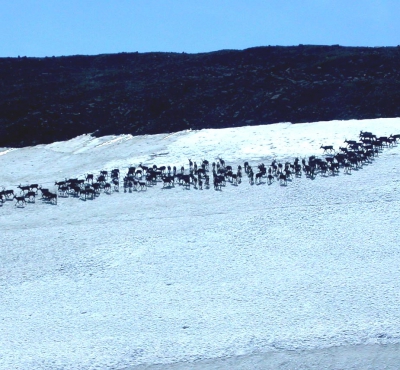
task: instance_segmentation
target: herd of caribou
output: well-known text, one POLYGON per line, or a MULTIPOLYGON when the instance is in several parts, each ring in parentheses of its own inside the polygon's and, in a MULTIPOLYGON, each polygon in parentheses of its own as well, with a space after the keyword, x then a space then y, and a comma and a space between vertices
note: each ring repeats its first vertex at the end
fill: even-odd
POLYGON ((173 187, 177 184, 188 190, 192 187, 198 189, 208 189, 212 186, 216 190, 220 190, 229 182, 233 185, 239 185, 242 181, 242 175, 246 175, 250 185, 263 183, 264 178, 269 185, 276 181, 283 186, 294 177, 301 177, 304 173, 307 178, 315 178, 318 174, 323 176, 336 175, 342 169, 344 173, 350 174, 353 169, 361 168, 364 163, 372 161, 384 148, 396 145, 400 139, 400 135, 394 135, 378 137, 370 132, 360 131, 359 140, 344 140, 344 146, 336 150, 331 146, 321 146, 323 153, 322 157, 311 156, 303 159, 295 158, 293 162, 280 163, 275 160, 267 166, 262 163, 253 169, 247 161, 243 166, 238 165, 236 171, 221 158, 211 164, 206 160, 202 160, 199 166, 189 158, 189 169, 166 166, 146 166, 141 164, 136 167, 129 167, 122 180, 119 169, 108 171, 103 170, 98 174, 88 174, 81 179, 72 178, 54 182, 57 190, 52 191, 37 184, 23 185, 18 186, 19 192, 4 188, 0 193, 0 206, 7 201, 15 200, 15 206, 23 207, 28 203, 35 203, 35 199, 39 196, 42 201, 56 205, 59 197, 75 197, 83 200, 94 199, 104 192, 109 194, 119 191, 121 186, 124 192, 142 191, 161 182, 164 188, 173 187))

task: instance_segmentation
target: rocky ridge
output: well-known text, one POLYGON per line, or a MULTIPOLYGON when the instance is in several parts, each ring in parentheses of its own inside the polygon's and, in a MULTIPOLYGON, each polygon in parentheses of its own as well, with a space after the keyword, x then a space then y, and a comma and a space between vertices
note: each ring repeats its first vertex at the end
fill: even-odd
POLYGON ((91 133, 95 136, 127 133, 135 135, 173 132, 185 129, 216 128, 289 122, 295 123, 400 116, 400 47, 382 47, 378 48, 300 45, 291 47, 268 46, 239 50, 224 50, 201 54, 169 53, 126 53, 91 56, 72 56, 37 58, 0 58, 0 147, 20 147, 69 139, 81 134, 91 133))

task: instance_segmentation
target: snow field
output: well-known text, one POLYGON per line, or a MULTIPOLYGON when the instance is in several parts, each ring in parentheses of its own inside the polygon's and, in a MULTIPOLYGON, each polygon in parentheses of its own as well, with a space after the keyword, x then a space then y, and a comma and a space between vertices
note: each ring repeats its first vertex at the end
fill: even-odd
MULTIPOLYGON (((141 192, 104 194, 95 200, 81 201, 75 198, 60 198, 57 207, 36 201, 20 210, 8 201, 0 208, 2 229, 0 249, 0 349, 0 369, 122 369, 147 364, 195 363, 201 360, 304 350, 317 351, 336 346, 400 344, 400 317, 398 308, 400 283, 397 221, 399 217, 399 146, 385 149, 375 161, 348 175, 294 179, 285 186, 261 184, 252 186, 245 180, 237 187, 228 183, 221 191, 174 188, 161 190, 162 184, 141 192)), ((386 135, 395 134, 400 121, 396 119, 291 125, 287 124, 220 130, 189 131, 170 135, 92 138, 87 135, 65 142, 13 150, 0 149, 3 172, 1 182, 7 188, 26 183, 53 184, 55 180, 118 167, 122 169, 139 163, 187 165, 187 159, 213 161, 219 156, 235 167, 247 160, 254 166, 261 162, 269 164, 274 157, 281 161, 321 153, 320 145, 342 146, 343 140, 356 138, 360 130, 386 135)))

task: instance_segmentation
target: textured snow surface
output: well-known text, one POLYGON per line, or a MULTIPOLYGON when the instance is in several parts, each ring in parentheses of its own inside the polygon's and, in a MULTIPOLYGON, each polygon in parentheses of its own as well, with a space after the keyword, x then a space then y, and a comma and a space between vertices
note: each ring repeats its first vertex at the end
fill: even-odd
MULTIPOLYGON (((334 362, 334 354, 366 353, 377 361, 372 369, 400 362, 400 256, 399 245, 400 193, 399 145, 384 150, 374 161, 349 175, 325 176, 295 178, 285 186, 264 183, 251 186, 246 179, 237 187, 229 183, 221 190, 176 187, 163 190, 161 183, 142 192, 102 194, 94 200, 83 201, 76 198, 59 198, 56 206, 38 200, 21 208, 7 200, 0 209, 1 231, 0 254, 0 369, 140 369, 153 364, 150 368, 203 369, 263 368, 276 363, 275 368, 341 368, 346 362, 334 362), (332 360, 324 365, 322 358, 332 360)), ((321 145, 344 146, 344 139, 358 139, 359 130, 370 131, 380 136, 400 133, 400 119, 283 124, 216 130, 187 131, 174 134, 133 137, 128 135, 97 138, 85 135, 69 141, 18 149, 0 148, 0 186, 15 189, 20 184, 38 183, 53 190, 55 181, 118 168, 124 175, 130 165, 188 165, 188 157, 200 164, 202 158, 214 162, 220 157, 235 168, 247 160, 253 167, 263 162, 268 166, 274 158, 282 162, 312 155, 322 156, 321 145)))

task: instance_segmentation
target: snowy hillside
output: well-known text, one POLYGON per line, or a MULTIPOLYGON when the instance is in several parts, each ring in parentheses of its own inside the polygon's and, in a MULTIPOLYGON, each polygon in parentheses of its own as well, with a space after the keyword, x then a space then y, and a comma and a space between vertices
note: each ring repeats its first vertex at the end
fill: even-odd
MULTIPOLYGON (((336 368, 397 368, 400 342, 400 259, 398 221, 400 217, 400 171, 399 164, 400 144, 384 149, 373 161, 346 175, 342 168, 337 176, 295 177, 282 187, 277 180, 268 186, 265 178, 260 185, 250 185, 245 174, 239 186, 228 183, 221 190, 186 188, 179 185, 163 189, 162 182, 143 191, 103 193, 94 200, 82 200, 76 197, 59 197, 57 206, 39 200, 17 208, 14 201, 6 200, 0 208, 1 226, 0 260, 0 369, 139 369, 141 365, 163 364, 162 369, 230 369, 237 367, 253 369, 336 368)), ((17 186, 37 183, 56 192, 55 181, 118 168, 123 176, 131 165, 168 165, 188 168, 188 159, 201 163, 202 158, 212 162, 220 158, 235 168, 247 161, 254 167, 261 163, 293 161, 294 157, 323 156, 322 145, 344 146, 344 140, 357 139, 360 131, 370 131, 380 136, 400 133, 400 118, 243 127, 232 129, 185 131, 170 135, 92 137, 86 134, 69 141, 18 149, 0 148, 1 186, 18 191, 17 186)))

